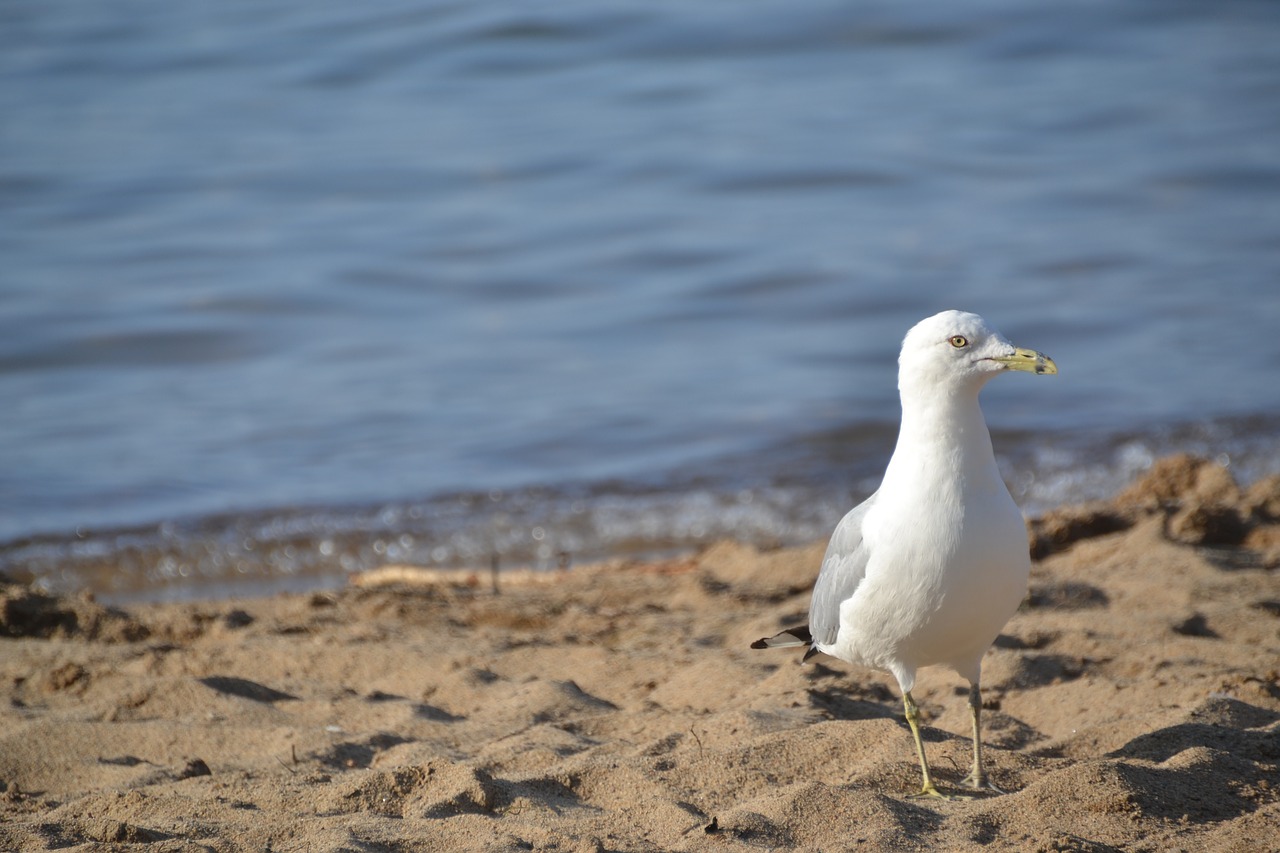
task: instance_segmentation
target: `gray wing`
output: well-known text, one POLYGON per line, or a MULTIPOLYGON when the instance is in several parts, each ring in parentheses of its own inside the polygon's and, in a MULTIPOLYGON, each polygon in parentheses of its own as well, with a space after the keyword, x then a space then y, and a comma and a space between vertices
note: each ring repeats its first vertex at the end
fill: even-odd
POLYGON ((820 572, 813 591, 809 614, 809 626, 814 644, 829 644, 834 642, 838 634, 840 605, 852 596, 865 575, 868 553, 862 537, 862 521, 877 498, 875 493, 846 514, 834 531, 824 556, 820 572))

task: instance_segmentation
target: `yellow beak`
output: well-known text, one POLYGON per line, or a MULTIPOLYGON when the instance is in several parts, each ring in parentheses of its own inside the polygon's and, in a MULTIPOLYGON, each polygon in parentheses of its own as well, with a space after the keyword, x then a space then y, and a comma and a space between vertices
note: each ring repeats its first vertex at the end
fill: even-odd
POLYGON ((1003 365, 1008 369, 1029 372, 1037 374, 1057 374, 1058 370, 1054 361, 1046 355, 1031 349, 1017 348, 1012 355, 992 358, 995 361, 1003 365))

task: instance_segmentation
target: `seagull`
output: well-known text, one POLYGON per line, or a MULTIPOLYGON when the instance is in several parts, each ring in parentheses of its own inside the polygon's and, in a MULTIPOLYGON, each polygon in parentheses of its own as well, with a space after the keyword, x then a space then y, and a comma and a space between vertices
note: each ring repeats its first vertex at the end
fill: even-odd
POLYGON ((970 683, 968 699, 973 731, 973 766, 962 784, 975 791, 1001 792, 991 782, 983 766, 980 724, 980 660, 1024 598, 1031 564, 1025 523, 997 468, 989 432, 977 397, 987 382, 1002 371, 1057 374, 1055 362, 1041 352, 1016 347, 977 314, 950 310, 922 320, 906 334, 900 354, 898 383, 902 412, 899 436, 879 489, 840 520, 829 542, 811 598, 809 624, 754 642, 752 648, 808 647, 804 660, 820 652, 850 663, 889 672, 898 682, 924 780, 917 797, 952 798, 935 787, 920 734, 918 708, 911 694, 918 667, 948 665, 970 683))

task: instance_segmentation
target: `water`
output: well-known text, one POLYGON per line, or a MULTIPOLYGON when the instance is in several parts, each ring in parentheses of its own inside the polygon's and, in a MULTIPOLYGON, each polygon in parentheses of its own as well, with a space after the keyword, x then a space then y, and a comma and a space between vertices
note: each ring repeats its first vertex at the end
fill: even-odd
POLYGON ((983 393, 1006 476, 1028 510, 1107 494, 1161 453, 1185 448, 1225 456, 1245 481, 1280 469, 1280 7, 1264 2, 1077 4, 1062 8, 979 0, 945 4, 733 2, 524 4, 91 3, 7 3, 0 20, 0 544, 0 569, 127 599, 266 590, 338 582, 346 571, 397 559, 434 565, 534 563, 678 549, 725 535, 765 542, 821 537, 848 504, 872 489, 894 440, 896 346, 911 323, 944 307, 978 310, 1018 343, 1051 353, 1063 371, 1055 378, 1005 377, 983 393))

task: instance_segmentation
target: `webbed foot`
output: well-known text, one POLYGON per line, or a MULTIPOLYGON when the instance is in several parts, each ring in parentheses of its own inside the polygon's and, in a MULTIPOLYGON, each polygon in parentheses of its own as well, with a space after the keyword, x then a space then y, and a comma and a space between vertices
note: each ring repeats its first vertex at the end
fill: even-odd
POLYGON ((961 781, 961 785, 973 791, 982 793, 998 795, 1006 794, 1007 792, 993 784, 985 773, 979 774, 971 773, 961 781))
POLYGON ((973 796, 965 794, 947 794, 940 791, 937 787, 930 783, 924 787, 920 792, 908 795, 908 799, 921 799, 925 798, 938 799, 946 801, 959 800, 970 800, 975 798, 973 796))

